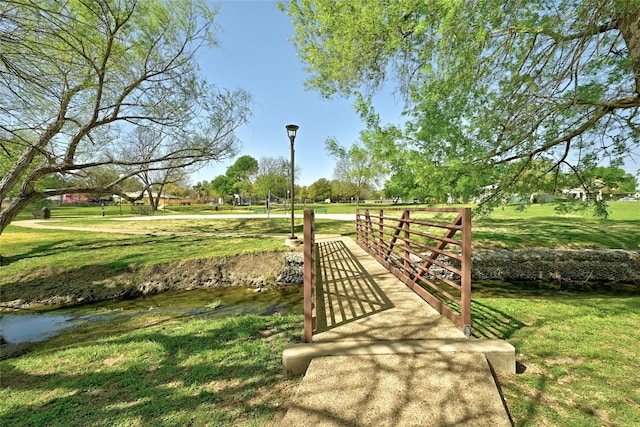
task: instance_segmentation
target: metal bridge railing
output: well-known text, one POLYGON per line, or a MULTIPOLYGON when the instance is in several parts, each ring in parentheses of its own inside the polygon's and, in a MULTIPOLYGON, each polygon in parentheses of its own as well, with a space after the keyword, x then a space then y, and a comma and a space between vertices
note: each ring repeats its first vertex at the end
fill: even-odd
POLYGON ((356 211, 356 242, 410 288, 437 310, 461 328, 468 337, 471 332, 471 208, 386 208, 372 212, 368 209, 356 211))

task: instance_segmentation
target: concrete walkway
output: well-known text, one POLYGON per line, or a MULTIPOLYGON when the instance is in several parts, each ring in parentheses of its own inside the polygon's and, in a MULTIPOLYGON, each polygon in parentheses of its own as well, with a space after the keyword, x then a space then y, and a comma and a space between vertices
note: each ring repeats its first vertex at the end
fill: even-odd
POLYGON ((306 374, 281 425, 291 426, 512 426, 490 368, 515 372, 515 349, 504 341, 467 339, 462 332, 404 285, 348 237, 333 240, 317 239, 320 262, 318 274, 321 285, 316 291, 317 329, 314 333, 312 344, 298 344, 284 350, 283 359, 285 371, 291 374, 306 374))

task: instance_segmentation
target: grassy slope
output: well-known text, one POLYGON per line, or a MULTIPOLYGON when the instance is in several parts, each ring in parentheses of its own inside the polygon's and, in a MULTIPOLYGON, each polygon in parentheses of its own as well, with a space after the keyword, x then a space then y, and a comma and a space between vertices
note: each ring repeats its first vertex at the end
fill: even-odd
POLYGON ((640 296, 600 295, 592 293, 570 294, 523 292, 500 298, 490 296, 475 298, 472 303, 476 332, 486 336, 505 339, 516 347, 519 375, 498 374, 498 378, 510 412, 517 426, 607 426, 640 425, 640 385, 636 374, 640 369, 640 357, 637 344, 640 340, 640 296))
POLYGON ((204 311, 197 317, 151 313, 131 318, 124 316, 109 323, 95 323, 62 335, 38 346, 29 354, 0 362, 2 385, 0 389, 0 425, 20 426, 158 426, 213 425, 217 426, 262 425, 283 414, 283 408, 294 389, 297 379, 287 379, 282 376, 281 354, 285 345, 300 339, 301 316, 247 316, 218 320, 207 319, 204 311))

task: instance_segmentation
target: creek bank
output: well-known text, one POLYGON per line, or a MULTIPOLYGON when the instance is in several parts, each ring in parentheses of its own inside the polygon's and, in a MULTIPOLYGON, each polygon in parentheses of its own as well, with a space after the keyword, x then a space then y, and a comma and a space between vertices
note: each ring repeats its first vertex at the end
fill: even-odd
POLYGON ((302 258, 292 253, 280 251, 272 251, 203 259, 192 259, 151 266, 143 266, 131 265, 123 270, 117 271, 106 269, 87 268, 81 271, 68 271, 63 268, 53 270, 31 271, 28 276, 15 278, 15 286, 7 286, 3 291, 0 312, 21 309, 30 309, 48 306, 70 306, 102 301, 128 299, 153 295, 172 290, 190 290, 202 288, 217 288, 233 286, 261 289, 266 286, 281 285, 302 285, 302 258))
MULTIPOLYGON (((498 249, 496 250, 475 250, 472 255, 472 280, 481 281, 581 283, 613 284, 617 283, 640 284, 640 251, 624 250, 599 250, 591 249, 569 250, 539 249, 498 249)), ((303 253, 288 253, 285 257, 291 283, 303 283, 303 253)), ((439 274, 445 273, 440 269, 439 274)))
POLYGON ((600 250, 590 249, 568 250, 528 249, 515 250, 507 249, 475 251, 472 258, 472 280, 529 281, 536 281, 574 283, 600 283, 604 284, 623 283, 640 283, 640 251, 622 250, 600 250))
MULTIPOLYGON (((283 285, 301 285, 303 281, 303 256, 301 252, 273 252, 243 254, 219 258, 184 260, 177 262, 146 267, 130 266, 124 271, 86 269, 82 271, 51 270, 31 271, 28 276, 15 278, 15 285, 4 287, 0 304, 0 312, 60 305, 78 305, 102 301, 128 299, 156 294, 172 290, 189 290, 201 288, 237 286, 261 289, 266 286, 283 285)), ((473 255, 472 280, 547 282, 575 284, 590 283, 610 284, 621 283, 640 285, 640 251, 618 250, 595 250, 500 249, 475 251, 473 255)))
MULTIPOLYGON (((475 250, 472 255, 472 281, 534 282, 576 285, 601 285, 626 284, 637 285, 640 291, 640 251, 626 250, 599 250, 591 249, 569 250, 537 249, 499 249, 495 250, 475 250)), ((458 276, 446 268, 434 265, 429 269, 437 276, 427 275, 433 278, 438 276, 453 280, 460 280, 458 276)), ((461 262, 449 259, 441 259, 440 262, 458 268, 461 262)), ((402 268, 403 262, 402 257, 396 256, 391 261, 397 268, 402 268)), ((411 257, 414 263, 421 264, 425 262, 424 258, 413 255, 411 257)), ((412 274, 418 273, 418 269, 414 268, 412 274)))

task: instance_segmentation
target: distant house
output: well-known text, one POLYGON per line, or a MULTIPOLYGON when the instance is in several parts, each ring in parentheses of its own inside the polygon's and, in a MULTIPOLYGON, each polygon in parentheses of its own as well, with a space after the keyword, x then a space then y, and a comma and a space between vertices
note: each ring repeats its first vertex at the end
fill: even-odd
POLYGON ((602 190, 600 187, 596 193, 589 193, 582 188, 575 188, 573 189, 563 190, 563 194, 572 196, 571 197, 575 200, 580 202, 593 200, 593 196, 595 195, 595 199, 600 202, 603 198, 602 190))
POLYGON ((167 194, 163 194, 160 198, 160 205, 168 206, 175 205, 186 205, 197 204, 202 203, 195 199, 172 195, 167 194))
POLYGON ((50 202, 56 204, 60 204, 62 203, 63 195, 57 195, 53 196, 48 196, 46 199, 50 202))
POLYGON ((61 204, 82 204, 91 202, 92 199, 88 193, 74 193, 70 194, 64 194, 61 200, 61 204))

